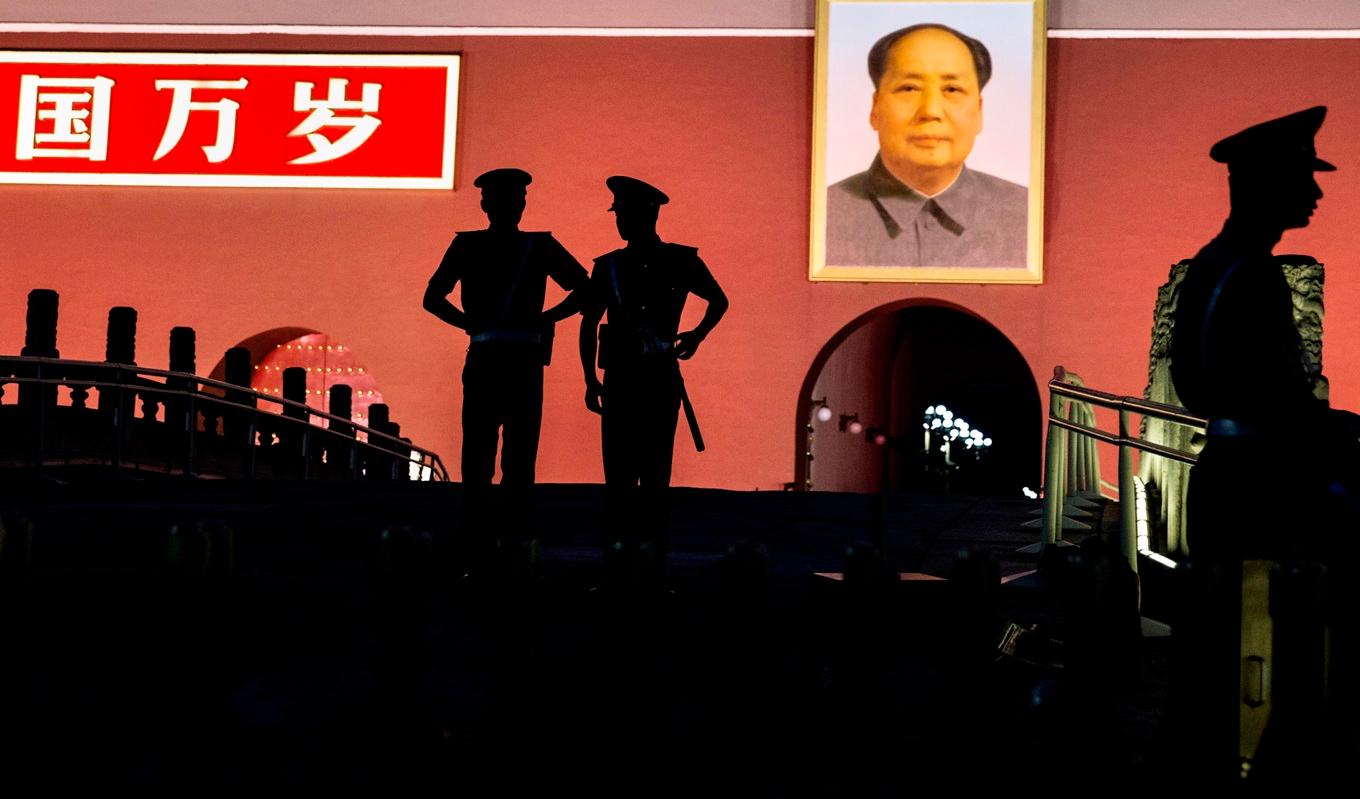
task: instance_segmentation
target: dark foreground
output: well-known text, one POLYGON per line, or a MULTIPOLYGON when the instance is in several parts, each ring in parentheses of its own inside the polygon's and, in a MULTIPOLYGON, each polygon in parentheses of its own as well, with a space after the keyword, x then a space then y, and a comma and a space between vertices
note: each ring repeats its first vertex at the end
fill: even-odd
MULTIPOLYGON (((1166 684, 1166 638, 1136 635, 1118 662, 1091 658, 1057 668, 1061 655, 1040 648, 1029 661, 999 655, 995 645, 1008 621, 1041 625, 1036 641, 1072 636, 1071 596, 1035 573, 993 587, 986 562, 1012 578, 1036 567, 1013 553, 1038 533, 1020 529, 1036 502, 956 496, 894 496, 876 510, 874 497, 677 490, 667 582, 661 589, 605 585, 597 550, 601 492, 593 486, 544 486, 540 514, 548 521, 536 569, 515 558, 480 578, 463 578, 452 557, 458 499, 457 486, 204 483, 36 484, 4 483, 5 555, 0 573, 1 786, 42 788, 242 790, 280 786, 512 795, 535 789, 555 794, 807 796, 903 795, 927 786, 1110 789, 1159 780, 1154 755, 1166 684), (876 524, 891 568, 956 580, 831 580, 816 573, 843 570, 847 546, 874 538, 876 524), (954 566, 962 548, 974 548, 973 569, 954 566), (749 557, 723 559, 733 546, 749 557)), ((1155 588, 1144 574, 1145 614, 1155 588)))

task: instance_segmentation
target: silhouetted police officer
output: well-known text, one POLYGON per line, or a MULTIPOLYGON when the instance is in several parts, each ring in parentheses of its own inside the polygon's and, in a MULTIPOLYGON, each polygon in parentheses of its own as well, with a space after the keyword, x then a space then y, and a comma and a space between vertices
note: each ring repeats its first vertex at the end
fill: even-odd
POLYGON ((656 578, 663 567, 667 540, 667 498, 678 413, 683 403, 697 449, 703 447, 677 362, 691 357, 728 309, 728 299, 694 248, 662 241, 655 230, 660 208, 669 198, 653 186, 631 177, 613 176, 605 182, 613 195, 617 229, 627 246, 596 258, 591 277, 590 304, 584 309, 580 332, 580 352, 585 375, 587 408, 602 415, 602 452, 609 507, 605 554, 613 562, 640 559, 656 578), (690 293, 707 302, 701 322, 692 330, 679 332, 682 312, 690 293), (596 374, 596 354, 605 379, 601 383, 596 374))
POLYGON ((462 446, 461 466, 470 525, 483 546, 490 544, 490 487, 494 474, 498 430, 501 436, 502 484, 510 490, 512 517, 506 526, 511 536, 527 535, 531 519, 531 495, 541 423, 543 369, 551 354, 553 324, 576 313, 580 303, 578 291, 589 287, 588 273, 550 233, 519 231, 530 174, 508 167, 483 173, 473 183, 482 190, 481 206, 490 221, 487 229, 457 233, 429 282, 423 301, 424 308, 449 324, 466 331, 471 339, 463 373, 462 446), (543 311, 548 277, 571 294, 559 304, 543 311), (455 307, 446 297, 462 282, 462 308, 455 307))
MULTIPOLYGON (((1293 296, 1281 266, 1316 262, 1308 256, 1272 254, 1287 229, 1306 227, 1322 195, 1314 174, 1336 168, 1315 156, 1314 139, 1327 109, 1316 107, 1250 127, 1213 145, 1209 156, 1228 167, 1231 211, 1220 233, 1196 254, 1179 289, 1173 329, 1171 374, 1178 394, 1188 409, 1208 418, 1207 441, 1190 475, 1187 513, 1191 561, 1185 573, 1197 606, 1180 609, 1197 624, 1179 648, 1172 684, 1172 712, 1191 768, 1210 781, 1230 782, 1239 772, 1238 728, 1241 694, 1242 564, 1245 559, 1322 561, 1333 587, 1355 585, 1355 468, 1360 459, 1355 415, 1330 408, 1314 391, 1293 314, 1293 296)), ((1271 689, 1275 702, 1261 753, 1273 781, 1289 782, 1309 770, 1310 757, 1335 760, 1322 719, 1286 707, 1285 697, 1325 689, 1293 678, 1271 689)), ((1327 598, 1333 629, 1331 664, 1338 674, 1352 671, 1356 662, 1356 591, 1346 587, 1327 598)), ((1285 678, 1285 655, 1321 662, 1325 655, 1320 643, 1312 653, 1275 652, 1272 679, 1285 678)), ((1285 604, 1272 587, 1271 606, 1276 626, 1290 621, 1277 612, 1285 604)), ((1345 735, 1350 735, 1350 713, 1337 713, 1345 735)), ((1344 679, 1333 687, 1348 689, 1344 679)))
POLYGON ((1191 475, 1189 544, 1193 555, 1275 557, 1304 542, 1300 536, 1315 532, 1318 519, 1309 519, 1329 482, 1354 468, 1345 462, 1357 454, 1353 414, 1330 410, 1326 401, 1314 395, 1293 313, 1292 293, 1283 274, 1283 264, 1316 263, 1310 256, 1275 256, 1272 251, 1287 229, 1306 227, 1322 195, 1313 173, 1336 168, 1316 157, 1313 139, 1325 116, 1325 107, 1316 107, 1250 127, 1213 145, 1210 157, 1228 166, 1231 210, 1220 233, 1195 255, 1180 287, 1173 329, 1171 373, 1178 394, 1187 408, 1210 419, 1206 447, 1191 475), (1248 503, 1245 493, 1265 484, 1271 489, 1248 503))

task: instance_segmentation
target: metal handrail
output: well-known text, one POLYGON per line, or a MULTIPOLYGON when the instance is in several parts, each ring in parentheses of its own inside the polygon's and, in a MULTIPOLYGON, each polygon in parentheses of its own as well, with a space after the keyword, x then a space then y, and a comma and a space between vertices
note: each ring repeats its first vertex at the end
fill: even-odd
POLYGON ((1067 371, 1058 365, 1049 384, 1050 398, 1046 451, 1043 520, 1044 537, 1039 550, 1061 543, 1061 532, 1066 489, 1068 433, 1076 433, 1119 447, 1119 486, 1122 552, 1136 573, 1139 553, 1161 559, 1165 558, 1139 542, 1136 476, 1133 466, 1133 451, 1138 450, 1190 464, 1197 462, 1197 454, 1161 445, 1131 434, 1131 416, 1135 413, 1179 425, 1204 429, 1208 421, 1179 407, 1072 385, 1067 382, 1067 371), (1067 400, 1074 400, 1117 411, 1119 415, 1119 432, 1114 433, 1069 421, 1064 414, 1067 400))
MULTIPOLYGON (((421 478, 448 481, 448 474, 438 454, 403 439, 295 401, 268 395, 249 388, 187 373, 138 367, 134 365, 22 356, 0 356, 0 385, 9 383, 60 386, 124 390, 145 396, 149 393, 159 399, 180 398, 186 401, 194 422, 187 425, 190 471, 198 410, 194 404, 204 402, 216 408, 250 415, 249 433, 252 443, 258 428, 259 414, 268 412, 271 425, 300 426, 301 450, 306 458, 311 433, 322 433, 356 447, 391 458, 401 458, 419 466, 421 478), (261 400, 277 404, 283 412, 276 414, 246 403, 261 400), (146 375, 183 382, 193 387, 188 390, 149 380, 146 375), (73 372, 96 373, 100 371, 113 371, 114 381, 94 379, 90 376, 69 374, 73 372), (66 373, 56 377, 42 377, 43 367, 55 368, 66 373), (310 416, 328 420, 325 427, 311 424, 310 416), (203 387, 221 390, 224 396, 219 396, 203 387), (353 434, 363 433, 367 439, 361 442, 353 434), (118 380, 125 375, 134 379, 130 381, 118 380), (296 415, 286 414, 290 408, 296 415)), ((39 450, 42 446, 45 402, 39 402, 38 433, 39 450)), ((113 464, 119 465, 116 451, 113 464)), ((251 474, 254 469, 252 450, 251 474)))
POLYGON ((1127 410, 1150 416, 1191 426, 1203 426, 1208 422, 1202 417, 1196 416, 1182 407, 1159 403, 1139 398, 1112 394, 1081 386, 1076 386, 1060 381, 1066 379, 1066 370, 1061 367, 1056 367, 1054 380, 1050 382, 1051 392, 1064 396, 1085 401, 1098 406, 1119 410, 1127 410))

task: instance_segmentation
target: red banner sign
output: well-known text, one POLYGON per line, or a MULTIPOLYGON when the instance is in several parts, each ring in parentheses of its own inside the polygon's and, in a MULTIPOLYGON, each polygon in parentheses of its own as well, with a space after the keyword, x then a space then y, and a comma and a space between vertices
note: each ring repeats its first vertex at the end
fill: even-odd
POLYGON ((111 185, 452 189, 460 60, 456 55, 345 55, 26 52, 0 51, 0 183, 111 185))

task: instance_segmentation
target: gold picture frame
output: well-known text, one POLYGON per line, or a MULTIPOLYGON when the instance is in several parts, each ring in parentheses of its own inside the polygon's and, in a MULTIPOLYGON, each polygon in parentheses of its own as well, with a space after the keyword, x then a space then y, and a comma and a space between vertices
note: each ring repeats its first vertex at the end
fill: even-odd
POLYGON ((1042 284, 1046 27, 1046 0, 817 0, 809 278, 814 281, 1042 284))

